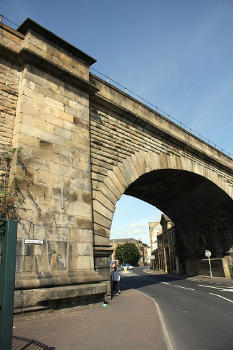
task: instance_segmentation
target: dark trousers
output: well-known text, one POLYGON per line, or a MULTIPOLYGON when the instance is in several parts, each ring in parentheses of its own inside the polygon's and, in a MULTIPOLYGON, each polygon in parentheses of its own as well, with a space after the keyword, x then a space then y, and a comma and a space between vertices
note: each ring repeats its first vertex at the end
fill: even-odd
POLYGON ((119 281, 113 281, 113 293, 118 293, 119 291, 119 281))

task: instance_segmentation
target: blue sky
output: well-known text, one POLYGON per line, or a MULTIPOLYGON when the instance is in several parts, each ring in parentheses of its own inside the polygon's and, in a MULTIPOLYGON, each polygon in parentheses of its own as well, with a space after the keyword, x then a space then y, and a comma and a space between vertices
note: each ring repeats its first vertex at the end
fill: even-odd
MULTIPOLYGON (((19 25, 29 17, 98 60, 93 67, 159 107, 178 120, 220 146, 227 152, 233 153, 233 19, 233 0, 94 0, 48 1, 22 0, 0 0, 0 13, 19 25)), ((124 196, 117 205, 112 228, 112 237, 134 236, 148 242, 148 221, 158 221, 159 215, 155 208, 128 197, 124 196)))

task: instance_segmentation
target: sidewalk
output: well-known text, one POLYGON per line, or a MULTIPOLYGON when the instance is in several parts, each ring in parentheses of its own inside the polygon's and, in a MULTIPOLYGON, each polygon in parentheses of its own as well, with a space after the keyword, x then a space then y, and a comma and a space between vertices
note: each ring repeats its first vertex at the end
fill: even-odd
MULTIPOLYGON (((14 318, 14 335, 17 336, 35 340, 48 346, 63 350, 108 349, 124 350, 128 349, 141 350, 152 349, 162 350, 168 349, 166 341, 166 331, 164 334, 162 323, 154 301, 149 297, 135 290, 132 289, 123 291, 120 295, 115 296, 104 308, 101 304, 73 309, 68 309, 58 310, 51 313, 45 312, 41 314, 18 316, 14 318)), ((42 349, 46 347, 33 345, 30 349, 42 349)), ((15 343, 13 349, 20 349, 14 340, 13 344, 15 343)))
POLYGON ((161 275, 170 276, 174 278, 190 280, 198 282, 207 282, 214 283, 212 282, 219 283, 233 285, 233 279, 229 279, 222 277, 214 277, 210 278, 210 276, 199 275, 195 276, 182 275, 172 274, 168 274, 162 271, 145 268, 142 272, 154 275, 161 275))

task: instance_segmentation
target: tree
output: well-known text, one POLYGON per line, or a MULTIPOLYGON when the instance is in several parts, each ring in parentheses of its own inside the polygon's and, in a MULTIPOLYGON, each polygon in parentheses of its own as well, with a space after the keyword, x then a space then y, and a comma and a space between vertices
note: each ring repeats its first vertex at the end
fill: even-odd
POLYGON ((120 261, 121 264, 126 263, 133 265, 137 265, 138 262, 140 258, 140 254, 138 249, 136 245, 133 243, 126 243, 122 245, 118 245, 115 251, 115 255, 116 259, 120 261))

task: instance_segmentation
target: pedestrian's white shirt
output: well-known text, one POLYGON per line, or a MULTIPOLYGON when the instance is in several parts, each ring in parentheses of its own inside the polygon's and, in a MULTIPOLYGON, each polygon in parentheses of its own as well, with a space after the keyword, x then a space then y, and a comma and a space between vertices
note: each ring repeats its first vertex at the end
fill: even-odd
POLYGON ((112 271, 111 276, 113 281, 120 281, 120 272, 118 271, 114 271, 116 270, 112 271))

